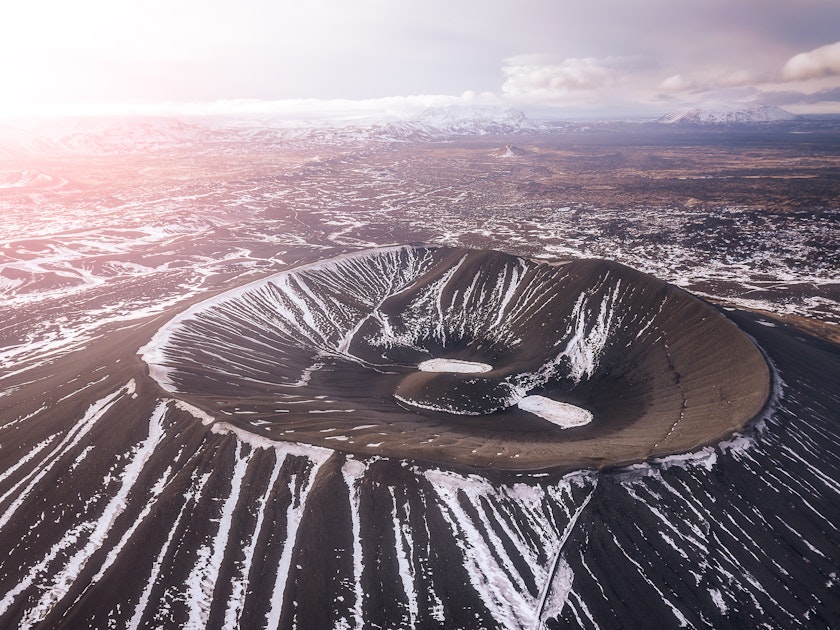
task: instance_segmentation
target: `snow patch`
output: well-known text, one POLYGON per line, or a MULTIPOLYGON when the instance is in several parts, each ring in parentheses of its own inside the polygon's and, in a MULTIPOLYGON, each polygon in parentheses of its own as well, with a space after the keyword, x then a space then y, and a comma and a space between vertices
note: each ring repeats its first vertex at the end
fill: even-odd
POLYGON ((210 431, 219 435, 232 434, 240 441, 258 449, 275 449, 280 454, 291 456, 304 457, 311 459, 318 467, 334 452, 330 449, 296 442, 278 441, 252 433, 230 424, 219 422, 212 425, 210 431))
POLYGON ((520 409, 538 416, 564 429, 589 424, 593 418, 592 413, 585 409, 570 404, 557 401, 538 395, 524 397, 517 405, 520 409))
POLYGON ((201 423, 206 426, 215 423, 215 418, 198 408, 190 404, 180 400, 175 400, 175 407, 192 415, 203 422, 201 423))
POLYGON ((455 359, 436 358, 421 362, 418 366, 419 371, 432 372, 461 373, 479 373, 488 372, 493 369, 491 365, 478 362, 466 361, 455 359))

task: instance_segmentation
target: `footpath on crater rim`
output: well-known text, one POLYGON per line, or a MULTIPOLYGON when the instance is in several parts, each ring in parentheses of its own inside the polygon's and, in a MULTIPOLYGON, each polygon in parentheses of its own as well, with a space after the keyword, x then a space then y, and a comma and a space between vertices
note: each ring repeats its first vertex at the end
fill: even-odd
POLYGON ((610 466, 695 449, 740 429, 763 410, 772 389, 768 364, 752 340, 716 308, 678 288, 620 264, 603 260, 576 260, 553 265, 492 251, 437 247, 401 246, 360 252, 284 271, 195 305, 166 324, 141 351, 153 378, 166 390, 241 435, 317 445, 363 455, 378 455, 470 467, 521 471, 610 466))

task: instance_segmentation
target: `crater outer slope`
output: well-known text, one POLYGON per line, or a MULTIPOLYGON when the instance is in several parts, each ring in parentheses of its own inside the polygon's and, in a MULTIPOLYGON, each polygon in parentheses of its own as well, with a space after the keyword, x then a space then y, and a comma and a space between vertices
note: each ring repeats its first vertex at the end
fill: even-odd
POLYGON ((166 389, 220 421, 269 439, 309 443, 360 454, 408 458, 451 465, 516 470, 563 469, 620 464, 692 449, 717 440, 742 427, 763 409, 771 392, 769 368, 759 349, 737 326, 710 305, 673 286, 622 265, 604 260, 578 260, 552 265, 492 251, 404 246, 357 253, 285 271, 196 305, 166 324, 141 351, 153 377, 166 389), (594 415, 589 425, 563 429, 516 406, 529 394, 581 407, 594 415), (487 364, 493 369, 480 373, 443 373, 418 370, 419 363, 436 358, 487 364))

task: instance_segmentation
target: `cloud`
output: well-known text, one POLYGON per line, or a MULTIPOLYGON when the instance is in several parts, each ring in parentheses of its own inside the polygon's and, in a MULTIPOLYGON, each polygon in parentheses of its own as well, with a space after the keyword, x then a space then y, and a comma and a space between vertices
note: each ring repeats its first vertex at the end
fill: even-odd
POLYGON ((482 94, 467 94, 460 96, 438 95, 430 94, 364 99, 292 99, 270 100, 248 99, 225 100, 208 103, 176 104, 170 105, 172 114, 191 115, 263 115, 279 121, 284 119, 294 125, 302 121, 313 122, 320 120, 338 122, 350 122, 372 118, 393 118, 398 119, 412 116, 431 106, 448 105, 466 102, 477 102, 486 97, 482 94))
POLYGON ((840 75, 840 41, 829 45, 822 46, 813 50, 795 55, 786 62, 782 70, 783 77, 790 81, 804 80, 831 75, 840 75))
POLYGON ((502 70, 505 80, 501 89, 505 96, 530 100, 550 100, 600 90, 616 83, 620 77, 622 66, 627 66, 627 60, 620 58, 570 58, 556 60, 544 55, 521 55, 503 60, 502 70))
POLYGON ((715 79, 715 84, 720 87, 738 87, 753 86, 764 81, 764 77, 758 76, 751 72, 746 70, 734 70, 722 74, 715 79))
POLYGON ((704 92, 709 92, 742 88, 753 88, 759 84, 765 82, 766 78, 746 70, 718 69, 703 69, 697 73, 697 76, 686 76, 682 74, 676 74, 666 78, 656 87, 664 93, 677 93, 694 94, 704 92))
POLYGON ((682 92, 691 91, 697 89, 698 85, 694 80, 687 79, 680 74, 676 74, 669 77, 662 81, 658 86, 662 91, 671 93, 676 92, 682 92))

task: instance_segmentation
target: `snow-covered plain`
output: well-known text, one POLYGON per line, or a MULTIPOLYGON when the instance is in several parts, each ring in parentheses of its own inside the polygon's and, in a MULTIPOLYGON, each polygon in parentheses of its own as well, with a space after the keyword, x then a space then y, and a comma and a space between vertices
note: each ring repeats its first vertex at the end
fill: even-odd
MULTIPOLYGON (((560 152, 497 159, 490 154, 510 141, 395 148, 393 137, 379 145, 351 130, 275 134, 252 128, 229 136, 179 126, 155 125, 154 141, 106 143, 95 133, 62 139, 60 152, 41 157, 42 144, 29 135, 0 152, 0 300, 0 627, 511 627, 832 627, 837 625, 840 468, 837 459, 837 347, 813 342, 775 319, 772 327, 732 313, 765 348, 777 371, 778 401, 749 431, 706 449, 614 470, 498 477, 379 457, 353 458, 331 449, 270 440, 151 389, 134 353, 166 319, 192 302, 304 262, 366 248, 415 240, 446 245, 492 247, 531 257, 607 256, 737 306, 840 322, 837 288, 839 206, 771 211, 736 204, 682 203, 652 208, 642 196, 623 206, 576 201, 572 187, 536 190, 560 152), (108 342, 116 334, 129 341, 121 349, 108 342)), ((687 185, 718 173, 683 173, 687 185)), ((791 158, 809 173, 807 151, 791 158)))

